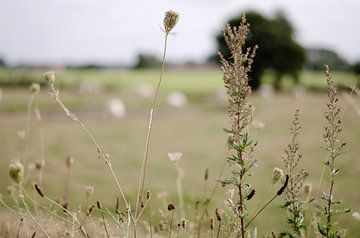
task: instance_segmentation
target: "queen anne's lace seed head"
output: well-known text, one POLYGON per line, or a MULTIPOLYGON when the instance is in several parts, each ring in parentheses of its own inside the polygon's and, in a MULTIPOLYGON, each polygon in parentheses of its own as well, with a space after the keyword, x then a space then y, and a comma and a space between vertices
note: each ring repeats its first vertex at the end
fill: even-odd
POLYGON ((172 10, 170 10, 165 12, 165 16, 163 21, 164 25, 164 30, 166 34, 170 33, 173 28, 174 28, 178 21, 179 17, 179 13, 176 12, 172 10))
POLYGON ((19 184, 23 181, 24 171, 24 167, 22 163, 18 160, 16 159, 11 162, 9 166, 9 174, 12 179, 17 183, 19 184))

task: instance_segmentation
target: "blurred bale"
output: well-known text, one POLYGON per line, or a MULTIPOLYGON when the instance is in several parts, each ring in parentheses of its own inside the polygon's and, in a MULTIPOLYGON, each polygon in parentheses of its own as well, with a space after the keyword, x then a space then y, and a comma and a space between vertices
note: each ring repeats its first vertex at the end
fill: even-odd
POLYGON ((106 111, 114 118, 119 120, 125 117, 126 113, 126 109, 125 105, 121 99, 114 98, 114 99, 109 100, 106 104, 106 111))
POLYGON ((154 89, 151 85, 147 84, 141 84, 136 87, 135 88, 134 90, 136 94, 144 98, 149 98, 153 96, 154 94, 154 89))
POLYGON ((175 91, 170 93, 169 93, 166 99, 167 104, 173 107, 175 107, 179 108, 183 107, 187 105, 187 98, 185 94, 181 92, 177 91, 175 91))

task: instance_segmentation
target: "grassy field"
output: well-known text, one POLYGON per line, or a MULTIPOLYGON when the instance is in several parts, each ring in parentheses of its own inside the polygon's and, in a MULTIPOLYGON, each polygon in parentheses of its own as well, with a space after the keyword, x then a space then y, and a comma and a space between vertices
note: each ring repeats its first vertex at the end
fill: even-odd
MULTIPOLYGON (((223 165, 226 154, 225 144, 226 138, 223 128, 228 126, 226 102, 219 94, 222 88, 221 73, 217 71, 170 71, 166 75, 160 96, 160 104, 154 125, 150 152, 149 179, 147 186, 155 195, 164 191, 170 193, 166 201, 178 204, 175 184, 176 174, 174 166, 167 157, 168 152, 180 151, 184 153, 180 164, 184 169, 185 175, 183 183, 186 200, 191 204, 203 196, 204 183, 203 179, 205 168, 210 170, 210 178, 206 193, 216 184, 216 180, 223 165), (189 104, 181 109, 168 106, 165 100, 167 94, 174 90, 182 91, 188 96, 189 104)), ((0 144, 0 192, 7 200, 6 187, 11 183, 7 170, 10 159, 21 158, 28 165, 41 157, 39 128, 43 127, 45 138, 45 153, 46 161, 44 190, 53 198, 62 197, 65 187, 63 178, 66 174, 65 157, 70 156, 75 157, 75 164, 70 176, 70 207, 74 209, 84 200, 84 187, 88 185, 96 187, 92 201, 101 200, 104 205, 113 208, 117 196, 114 183, 103 161, 97 158, 96 149, 83 131, 73 122, 68 119, 44 88, 34 101, 41 111, 43 121, 41 125, 31 116, 29 150, 25 150, 25 141, 17 137, 17 132, 26 128, 26 107, 31 94, 27 89, 15 88, 2 88, 2 98, 0 102, 0 125, 1 129, 0 144)), ((137 182, 142 159, 151 100, 140 96, 134 90, 138 85, 146 83, 154 86, 158 77, 158 71, 58 71, 58 84, 65 89, 61 94, 64 101, 84 122, 109 154, 117 175, 131 201, 136 200, 137 182), (105 105, 111 98, 120 98, 124 101, 127 111, 125 118, 117 121, 106 112, 105 105), (84 81, 96 83, 105 88, 98 94, 78 94, 75 86, 84 81)), ((250 209, 254 209, 263 199, 271 183, 271 172, 273 168, 282 166, 281 154, 290 140, 289 129, 296 107, 301 109, 302 132, 300 138, 300 149, 304 155, 302 166, 310 171, 309 181, 314 187, 313 196, 318 192, 322 166, 327 154, 323 148, 322 135, 325 120, 322 113, 326 110, 326 94, 320 93, 308 92, 297 98, 289 91, 266 99, 255 93, 251 98, 251 102, 256 106, 254 120, 264 122, 265 128, 251 128, 252 137, 260 143, 254 154, 259 163, 251 180, 257 192, 250 209)), ((340 180, 336 181, 335 195, 354 211, 360 211, 359 198, 360 177, 359 148, 360 133, 359 116, 350 105, 346 104, 343 93, 340 98, 344 108, 343 115, 344 136, 348 142, 346 154, 338 161, 341 172, 340 180)), ((279 206, 283 203, 280 198, 272 204, 254 224, 258 227, 260 234, 275 230, 285 223, 284 212, 279 206)), ((323 88, 325 80, 321 74, 305 73, 301 76, 301 83, 309 88, 323 88)), ((348 214, 338 217, 343 226, 349 228, 348 233, 349 237, 356 237, 360 232, 360 224, 348 214)), ((210 208, 224 207, 225 190, 218 187, 210 208)), ((335 74, 341 85, 352 86, 355 77, 344 74, 335 74)), ((37 176, 37 172, 29 168, 26 172, 27 187, 37 176)), ((154 202, 154 207, 165 208, 161 202, 154 202)), ((43 75, 34 73, 36 81, 40 81, 43 75)), ((326 178, 321 189, 329 189, 326 178)), ((6 220, 5 216, 0 215, 0 221, 6 220)), ((2 207, 0 213, 6 214, 2 207)))

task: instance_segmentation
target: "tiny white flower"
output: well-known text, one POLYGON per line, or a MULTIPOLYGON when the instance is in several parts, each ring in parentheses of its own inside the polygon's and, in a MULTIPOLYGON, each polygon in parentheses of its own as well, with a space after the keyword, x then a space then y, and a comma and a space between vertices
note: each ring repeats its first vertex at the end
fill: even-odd
POLYGON ((184 153, 178 152, 171 152, 173 153, 168 153, 168 158, 169 156, 170 161, 175 162, 179 161, 181 158, 183 154, 184 153))

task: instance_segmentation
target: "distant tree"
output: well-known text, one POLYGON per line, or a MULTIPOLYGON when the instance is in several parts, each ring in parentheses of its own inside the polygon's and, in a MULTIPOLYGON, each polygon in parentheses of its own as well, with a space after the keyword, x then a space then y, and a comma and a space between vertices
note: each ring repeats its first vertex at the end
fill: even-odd
MULTIPOLYGON (((250 23, 250 33, 246 43, 246 47, 258 45, 259 47, 253 63, 252 71, 249 75, 250 80, 249 83, 252 88, 256 90, 260 85, 262 75, 266 69, 270 69, 274 71, 275 75, 274 85, 275 89, 279 90, 282 77, 286 74, 290 74, 297 83, 299 72, 303 67, 306 57, 304 49, 294 40, 294 30, 290 23, 280 11, 274 18, 268 18, 257 12, 250 11, 245 13, 248 23, 250 23)), ((217 42, 218 50, 223 53, 225 57, 230 58, 230 53, 226 46, 222 33, 219 33, 216 38, 217 42)), ((238 17, 232 18, 227 22, 232 26, 238 26, 240 22, 242 14, 239 14, 238 17)))
POLYGON ((356 62, 353 66, 353 71, 356 75, 360 75, 360 61, 356 62))
POLYGON ((334 51, 330 49, 318 48, 312 48, 306 50, 307 58, 305 66, 306 69, 313 70, 318 70, 322 71, 324 68, 324 64, 329 65, 329 67, 333 70, 342 71, 346 70, 350 70, 351 68, 350 64, 343 58, 340 56, 334 51))
POLYGON ((1 58, 0 59, 0 67, 6 67, 6 65, 5 61, 1 58))
POLYGON ((135 69, 148 68, 155 68, 160 66, 161 65, 161 61, 155 56, 150 54, 139 54, 137 57, 137 61, 135 65, 134 66, 135 69))

